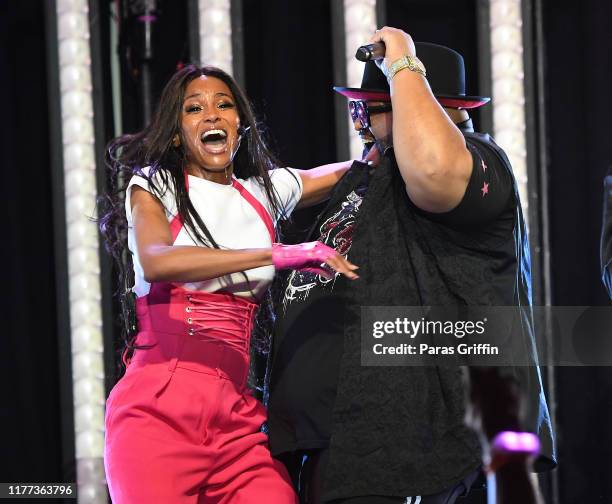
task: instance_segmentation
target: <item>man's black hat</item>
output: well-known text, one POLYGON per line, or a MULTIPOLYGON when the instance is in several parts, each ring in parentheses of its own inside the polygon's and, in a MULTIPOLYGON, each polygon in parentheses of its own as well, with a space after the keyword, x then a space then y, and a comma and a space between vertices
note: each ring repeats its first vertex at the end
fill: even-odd
MULTIPOLYGON (((417 57, 421 60, 426 68, 428 82, 434 95, 441 105, 451 108, 468 109, 479 107, 490 101, 489 97, 471 96, 465 95, 465 70, 463 56, 452 49, 441 45, 431 43, 415 42, 417 57)), ((390 89, 386 77, 372 60, 366 63, 360 88, 333 87, 335 91, 353 100, 390 101, 390 89)))

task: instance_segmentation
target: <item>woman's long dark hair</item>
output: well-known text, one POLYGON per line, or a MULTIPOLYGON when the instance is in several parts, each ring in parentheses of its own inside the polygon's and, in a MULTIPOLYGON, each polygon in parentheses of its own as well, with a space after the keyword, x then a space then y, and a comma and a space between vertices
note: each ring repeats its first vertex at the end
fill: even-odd
MULTIPOLYGON (((189 65, 176 72, 164 88, 156 111, 150 123, 141 132, 121 136, 111 141, 106 148, 105 161, 110 173, 110 189, 101 199, 100 230, 106 242, 106 248, 115 260, 119 273, 119 292, 124 321, 123 328, 125 342, 124 363, 133 353, 136 334, 134 310, 131 289, 133 282, 133 263, 127 244, 127 221, 125 211, 125 190, 132 176, 137 174, 146 178, 153 193, 161 199, 166 190, 171 190, 175 196, 179 214, 188 232, 196 242, 204 246, 219 248, 217 243, 196 211, 188 195, 184 173, 186 154, 181 129, 181 114, 186 88, 191 81, 203 75, 217 78, 225 83, 231 91, 236 102, 241 126, 246 130, 233 163, 235 176, 244 179, 254 176, 262 183, 274 215, 284 216, 281 204, 269 176, 268 171, 279 166, 278 161, 268 148, 263 138, 263 126, 257 122, 246 96, 231 76, 219 68, 209 66, 199 67, 189 65), (172 144, 176 134, 182 139, 179 146, 172 144), (142 167, 150 167, 148 174, 142 173, 142 167)), ((260 328, 252 338, 254 350, 266 353, 269 346, 265 321, 271 318, 270 305, 268 293, 262 303, 256 327, 260 328)))

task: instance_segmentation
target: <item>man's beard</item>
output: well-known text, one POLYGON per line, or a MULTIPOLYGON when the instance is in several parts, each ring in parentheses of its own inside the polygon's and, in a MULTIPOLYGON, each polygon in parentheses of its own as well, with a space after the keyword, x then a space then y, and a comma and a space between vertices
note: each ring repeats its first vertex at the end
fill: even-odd
POLYGON ((361 139, 363 146, 362 158, 365 158, 368 153, 372 147, 376 144, 376 140, 369 128, 365 128, 359 131, 360 141, 361 139))

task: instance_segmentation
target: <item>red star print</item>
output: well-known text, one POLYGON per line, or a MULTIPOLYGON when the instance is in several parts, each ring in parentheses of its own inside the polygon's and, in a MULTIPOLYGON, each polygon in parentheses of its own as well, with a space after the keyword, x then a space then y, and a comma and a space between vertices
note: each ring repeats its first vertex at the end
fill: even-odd
POLYGON ((482 197, 483 197, 488 194, 489 190, 489 183, 485 182, 484 181, 483 186, 481 189, 482 193, 482 197))
POLYGON ((483 172, 486 172, 487 166, 484 161, 484 160, 481 159, 481 166, 483 170, 483 172))

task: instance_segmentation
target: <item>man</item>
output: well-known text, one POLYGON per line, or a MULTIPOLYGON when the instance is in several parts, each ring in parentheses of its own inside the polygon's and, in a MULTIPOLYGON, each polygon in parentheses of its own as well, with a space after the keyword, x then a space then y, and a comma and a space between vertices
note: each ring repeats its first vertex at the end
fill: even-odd
POLYGON ((612 167, 604 180, 604 199, 603 228, 601 242, 601 259, 602 279, 611 298, 612 298, 612 167))
MULTIPOLYGON (((473 135, 467 109, 485 104, 489 98, 465 96, 463 57, 448 48, 431 44, 417 44, 402 31, 386 27, 376 33, 370 42, 383 41, 386 47, 385 67, 388 80, 373 63, 366 64, 361 88, 334 88, 353 101, 349 106, 355 128, 366 143, 374 139, 382 157, 375 170, 357 161, 341 181, 310 234, 359 265, 359 278, 350 285, 340 277, 329 279, 306 273, 291 274, 284 284, 275 334, 270 386, 269 421, 271 451, 288 465, 304 502, 449 504, 469 489, 482 462, 477 435, 464 424, 464 394, 460 369, 429 367, 361 367, 360 362, 360 306, 529 305, 528 260, 519 200, 507 158, 487 135, 473 135)), ((543 449, 539 468, 555 465, 550 424, 537 366, 517 371, 517 380, 529 383, 526 428, 541 435, 543 449)))

